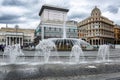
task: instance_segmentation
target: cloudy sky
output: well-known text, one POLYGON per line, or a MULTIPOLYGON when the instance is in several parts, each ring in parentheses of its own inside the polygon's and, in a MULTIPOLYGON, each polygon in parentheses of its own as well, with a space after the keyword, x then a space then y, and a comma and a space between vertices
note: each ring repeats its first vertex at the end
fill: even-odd
POLYGON ((16 24, 20 26, 18 27, 25 28, 30 28, 35 29, 39 23, 40 22, 40 18, 38 14, 42 5, 44 4, 48 4, 57 6, 61 6, 69 9, 68 15, 68 19, 71 20, 75 20, 79 22, 80 21, 90 16, 91 11, 96 5, 101 11, 103 16, 105 16, 114 21, 115 24, 119 24, 120 26, 120 0, 0 0, 0 27, 5 27, 5 24, 8 24, 8 27, 14 27, 16 24))

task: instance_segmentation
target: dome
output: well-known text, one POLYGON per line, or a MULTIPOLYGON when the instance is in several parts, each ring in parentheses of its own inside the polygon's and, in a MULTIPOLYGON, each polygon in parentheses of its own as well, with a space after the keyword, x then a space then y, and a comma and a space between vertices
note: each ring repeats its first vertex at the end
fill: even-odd
POLYGON ((96 5, 95 8, 92 10, 91 15, 92 16, 100 16, 101 14, 101 12, 99 8, 98 9, 96 5))

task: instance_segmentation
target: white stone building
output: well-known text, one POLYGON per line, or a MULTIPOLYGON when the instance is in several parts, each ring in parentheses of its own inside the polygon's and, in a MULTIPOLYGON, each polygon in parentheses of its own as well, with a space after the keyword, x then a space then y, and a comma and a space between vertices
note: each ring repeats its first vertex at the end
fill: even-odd
POLYGON ((67 13, 69 10, 67 9, 54 6, 48 5, 43 5, 39 13, 39 14, 41 21, 37 28, 36 27, 35 34, 36 39, 35 37, 35 39, 38 43, 38 40, 49 38, 59 38, 63 37, 63 26, 66 26, 66 36, 69 38, 78 38, 77 29, 77 22, 73 21, 67 21, 67 13))
POLYGON ((24 29, 16 28, 18 29, 14 28, 10 28, 6 27, 7 28, 2 27, 0 30, 0 45, 12 45, 17 43, 21 45, 21 46, 31 44, 29 43, 33 43, 34 37, 34 30, 32 29, 24 29))

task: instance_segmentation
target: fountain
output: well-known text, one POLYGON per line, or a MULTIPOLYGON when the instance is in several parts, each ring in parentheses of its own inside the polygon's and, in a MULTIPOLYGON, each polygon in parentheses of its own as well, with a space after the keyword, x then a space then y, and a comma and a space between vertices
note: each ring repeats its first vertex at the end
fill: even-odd
POLYGON ((84 54, 80 46, 76 45, 75 44, 72 48, 70 56, 70 62, 73 62, 78 64, 80 62, 84 62, 85 61, 84 54))
MULTIPOLYGON (((83 56, 82 50, 81 47, 82 45, 86 45, 86 46, 90 45, 90 44, 83 40, 74 38, 67 38, 66 35, 66 21, 64 21, 63 24, 63 37, 61 38, 52 38, 44 39, 38 42, 40 43, 36 46, 36 50, 37 50, 35 54, 35 57, 38 57, 43 56, 44 58, 44 62, 46 63, 50 62, 49 61, 50 56, 53 56, 51 54, 51 50, 52 52, 54 48, 55 49, 59 51, 71 51, 72 47, 73 47, 72 53, 70 57, 75 56, 75 62, 77 59, 76 60, 77 56, 77 55, 81 56, 82 55, 83 56), (79 54, 76 53, 78 52, 80 51, 80 55, 79 54), (77 48, 78 51, 75 51, 77 50, 73 48, 77 48)), ((59 57, 58 53, 57 56, 58 57, 59 57)), ((80 60, 76 61, 78 62, 80 60)), ((55 56, 55 53, 54 54, 55 56)))
MULTIPOLYGON (((98 53, 98 57, 97 60, 101 61, 101 63, 91 62, 92 63, 85 62, 84 54, 81 48, 81 45, 84 44, 89 45, 88 43, 80 39, 69 38, 65 38, 65 36, 64 34, 64 38, 53 38, 45 39, 39 42, 39 43, 36 47, 35 60, 38 60, 39 63, 35 64, 33 64, 37 62, 30 62, 23 64, 16 64, 17 60, 18 57, 21 56, 21 55, 26 57, 21 51, 20 46, 17 44, 13 46, 10 46, 10 45, 5 48, 4 57, 8 57, 11 64, 8 64, 0 65, 0 80, 49 80, 47 79, 56 80, 96 80, 101 80, 101 78, 104 80, 108 80, 114 76, 118 77, 120 77, 116 75, 117 72, 119 76, 120 69, 120 65, 119 62, 110 62, 106 64, 106 60, 107 62, 109 59, 109 47, 106 45, 104 45, 100 46, 98 53), (57 63, 61 60, 59 58, 58 62, 56 59, 55 62, 51 62, 51 58, 52 59, 57 56, 59 57, 58 53, 57 55, 53 54, 53 50, 55 54, 58 47, 59 49, 59 47, 66 48, 64 47, 72 48, 71 51, 70 53, 69 51, 69 56, 67 55, 71 61, 66 63, 65 61, 57 63), (43 59, 44 60, 40 60, 41 56, 43 59), (109 76, 111 76, 112 74, 112 77, 108 77, 109 76), (106 76, 107 74, 107 77, 106 76)), ((65 57, 67 56, 63 56, 61 57, 65 57)))
POLYGON ((106 61, 110 61, 109 58, 109 52, 110 54, 109 49, 109 45, 100 45, 98 52, 97 59, 97 61, 101 61, 105 62, 106 61))
POLYGON ((10 45, 5 48, 5 51, 3 55, 5 58, 6 56, 8 57, 11 64, 3 64, 5 65, 0 64, 0 80, 111 80, 109 78, 115 77, 114 76, 119 78, 120 66, 119 62, 104 62, 108 60, 109 60, 109 48, 107 45, 103 45, 99 48, 97 60, 101 61, 101 63, 97 63, 93 61, 89 62, 85 62, 84 54, 81 48, 81 45, 88 45, 90 44, 80 39, 70 38, 66 38, 66 32, 65 23, 66 23, 64 20, 63 29, 63 38, 53 38, 45 39, 39 42, 39 43, 36 47, 36 52, 34 56, 31 56, 36 58, 33 58, 39 62, 38 64, 33 64, 37 62, 30 62, 23 64, 17 64, 16 61, 18 57, 22 55, 22 56, 26 57, 27 56, 22 53, 19 45, 10 46, 10 45), (69 57, 69 62, 67 63, 64 61, 63 61, 59 63, 58 62, 60 59, 58 61, 51 63, 51 59, 52 59, 57 56, 58 57, 69 57), (56 52, 56 50, 61 50, 61 48, 64 52, 65 48, 66 48, 72 51, 68 53, 70 54, 66 56, 66 52, 63 56, 59 56, 56 52), (43 60, 39 60, 42 56, 43 60), (76 64, 71 64, 71 63, 75 63, 76 64), (54 53, 52 52, 55 51, 54 53), (115 74, 118 73, 117 75, 115 74), (82 64, 79 64, 80 63, 82 64), (102 76, 102 79, 101 78, 102 76))
POLYGON ((16 63, 18 59, 18 57, 23 56, 24 56, 24 54, 21 50, 20 44, 16 44, 14 45, 10 45, 6 46, 4 50, 3 56, 4 60, 6 56, 9 61, 7 62, 12 63, 16 63))
POLYGON ((53 42, 49 40, 42 40, 44 41, 40 41, 38 45, 36 47, 35 57, 35 61, 40 61, 37 59, 41 56, 45 57, 44 58, 43 62, 46 63, 48 63, 50 59, 51 56, 54 57, 52 56, 57 57, 58 60, 58 55, 56 50, 56 46, 55 46, 54 42, 53 42), (50 52, 53 51, 54 51, 54 54, 50 52))

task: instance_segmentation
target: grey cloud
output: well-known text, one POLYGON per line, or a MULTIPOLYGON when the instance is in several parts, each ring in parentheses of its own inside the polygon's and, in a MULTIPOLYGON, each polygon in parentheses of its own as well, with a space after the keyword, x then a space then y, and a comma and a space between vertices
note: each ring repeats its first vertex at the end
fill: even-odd
POLYGON ((53 5, 54 4, 56 6, 67 8, 71 7, 70 6, 70 2, 69 4, 70 0, 45 0, 45 3, 48 4, 53 5))
POLYGON ((21 16, 11 15, 2 15, 1 17, 0 15, 0 20, 10 20, 15 19, 21 16))
MULTIPOLYGON (((49 2, 48 4, 61 6, 62 7, 69 8, 70 10, 68 14, 68 19, 73 19, 78 18, 82 19, 86 18, 90 15, 90 11, 89 13, 79 12, 81 11, 77 12, 74 12, 75 10, 72 11, 71 9, 75 6, 71 6, 70 3, 70 1, 75 1, 73 0, 50 0, 50 3, 49 0, 7 0, 3 0, 2 4, 0 5, 2 6, 6 7, 5 6, 9 7, 13 6, 11 7, 20 7, 24 9, 26 9, 29 11, 27 12, 22 12, 25 14, 20 15, 20 16, 16 14, 17 15, 4 15, 0 16, 0 23, 8 23, 13 24, 20 23, 24 22, 23 23, 30 21, 34 22, 35 21, 39 20, 40 18, 38 14, 41 6, 46 1, 46 3, 49 2), (26 21, 20 20, 20 18, 21 18, 24 17, 26 21)), ((96 7, 97 5, 99 9, 100 7, 101 11, 108 9, 106 10, 112 13, 117 13, 119 8, 118 9, 118 5, 120 8, 120 0, 113 0, 115 1, 109 0, 100 0, 102 1, 96 0, 83 0, 87 2, 84 4, 87 4, 83 7, 77 7, 81 9, 82 8, 86 9, 85 8, 87 9, 85 10, 90 10, 88 9, 92 10, 96 4, 96 7), (102 3, 103 5, 103 6, 101 5, 102 3)), ((82 2, 80 0, 78 1, 82 2)), ((7 11, 6 12, 7 14, 7 11)))
POLYGON ((34 5, 39 3, 39 0, 27 0, 29 1, 25 0, 4 0, 2 3, 3 6, 19 6, 26 7, 30 7, 34 6, 34 5))
POLYGON ((110 5, 111 6, 108 6, 107 10, 111 13, 118 13, 119 7, 110 5))
MULTIPOLYGON (((24 9, 24 8, 29 10, 27 11, 29 12, 26 12, 22 15, 21 16, 13 15, 2 15, 0 18, 0 23, 11 23, 9 24, 15 23, 19 23, 24 22, 22 19, 22 21, 18 18, 20 18, 24 17, 26 20, 26 22, 33 21, 41 19, 40 18, 38 14, 39 14, 39 11, 41 6, 44 2, 44 0, 28 0, 30 1, 26 0, 3 0, 2 5, 3 6, 7 6, 12 7, 10 6, 15 7, 20 7, 24 9)), ((67 8, 70 6, 67 4, 69 1, 69 0, 64 1, 64 0, 62 2, 63 2, 65 3, 60 5, 61 7, 61 5, 67 8)), ((61 1, 62 0, 58 1, 61 3, 61 1)), ((52 1, 51 5, 53 3, 52 1)), ((57 0, 56 1, 57 3, 57 0)))
POLYGON ((22 16, 10 15, 4 15, 0 16, 0 23, 7 23, 11 24, 12 23, 21 23, 23 21, 19 21, 19 18, 22 16))
POLYGON ((88 15, 85 13, 74 13, 70 15, 69 14, 68 19, 81 18, 79 19, 84 18, 88 15))
POLYGON ((5 24, 14 24, 23 23, 25 22, 20 22, 16 20, 0 20, 0 23, 5 24))
POLYGON ((7 23, 11 24, 14 23, 12 24, 17 23, 22 23, 23 21, 23 23, 31 21, 36 20, 38 19, 39 21, 39 15, 38 15, 40 7, 38 6, 41 6, 42 2, 42 0, 28 0, 30 1, 24 0, 5 0, 2 2, 2 6, 7 6, 12 7, 10 6, 16 7, 20 7, 24 9, 28 9, 28 12, 24 12, 24 14, 19 16, 17 14, 15 15, 11 15, 10 16, 7 12, 6 10, 5 14, 1 15, 0 18, 0 23, 7 23), (23 17, 27 20, 25 21, 19 19, 22 18, 23 17), (8 15, 4 15, 7 14, 8 14, 8 15))
POLYGON ((19 0, 4 0, 2 4, 2 5, 7 6, 21 6, 25 5, 25 3, 19 0))
POLYGON ((39 18, 39 9, 38 11, 30 12, 23 14, 26 16, 23 16, 29 19, 32 19, 37 20, 35 19, 39 20, 40 16, 39 18))

